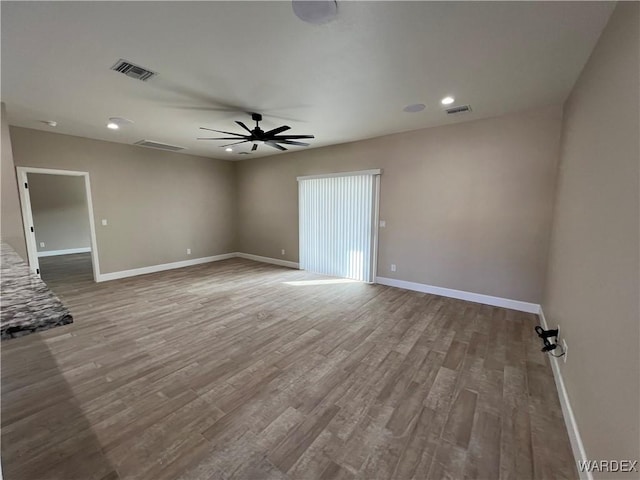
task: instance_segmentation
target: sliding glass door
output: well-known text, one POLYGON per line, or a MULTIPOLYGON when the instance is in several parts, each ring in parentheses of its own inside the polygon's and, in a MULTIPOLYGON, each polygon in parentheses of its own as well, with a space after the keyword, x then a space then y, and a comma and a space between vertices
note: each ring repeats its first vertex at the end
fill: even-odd
POLYGON ((299 204, 300 268, 316 273, 347 278, 372 283, 375 279, 377 248, 377 224, 380 169, 321 176, 299 177, 299 204))

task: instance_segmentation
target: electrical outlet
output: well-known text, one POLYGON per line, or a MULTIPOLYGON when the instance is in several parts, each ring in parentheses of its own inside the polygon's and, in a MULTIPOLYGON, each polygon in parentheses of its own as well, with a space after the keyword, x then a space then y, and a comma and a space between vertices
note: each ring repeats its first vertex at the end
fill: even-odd
POLYGON ((107 219, 102 219, 101 222, 102 226, 107 226, 108 224, 108 223, 107 219))
POLYGON ((390 269, 392 272, 396 272, 397 268, 395 264, 391 264, 390 269))
POLYGON ((43 248, 45 247, 45 242, 40 242, 40 247, 43 248))
POLYGON ((568 348, 566 340, 563 337, 562 341, 562 345, 564 353, 563 357, 562 357, 565 364, 567 362, 567 358, 568 348))
POLYGON ((285 255, 285 249, 282 249, 281 251, 281 255, 285 255))
POLYGON ((187 255, 190 255, 191 254, 191 250, 192 249, 188 248, 186 250, 187 255))

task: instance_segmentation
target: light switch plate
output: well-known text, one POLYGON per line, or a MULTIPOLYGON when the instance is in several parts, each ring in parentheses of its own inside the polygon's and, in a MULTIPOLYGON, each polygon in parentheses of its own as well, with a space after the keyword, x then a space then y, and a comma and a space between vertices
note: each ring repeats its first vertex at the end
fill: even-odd
POLYGON ((380 220, 379 224, 380 228, 385 228, 386 226, 386 221, 384 220, 380 220))
POLYGON ((107 226, 108 222, 107 223, 107 219, 102 219, 101 222, 102 226, 107 226))

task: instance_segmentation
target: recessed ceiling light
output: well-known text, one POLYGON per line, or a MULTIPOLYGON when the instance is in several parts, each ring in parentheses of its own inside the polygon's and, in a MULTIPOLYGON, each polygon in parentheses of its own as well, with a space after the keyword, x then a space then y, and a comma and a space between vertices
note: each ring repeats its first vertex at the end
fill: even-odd
POLYGON ((135 123, 133 121, 123 117, 110 117, 109 119, 109 123, 113 123, 120 126, 126 125, 135 123))
POLYGON ((415 113, 422 111, 427 107, 423 104, 410 104, 412 105, 408 105, 402 109, 404 112, 415 113))
POLYGON ((107 126, 109 129, 116 130, 120 128, 122 126, 129 125, 134 123, 133 121, 126 118, 120 117, 110 117, 107 126))
POLYGON ((314 24, 321 24, 326 23, 333 19, 337 14, 337 4, 335 0, 292 0, 292 7, 294 12, 297 17, 306 22, 314 24))
POLYGON ((447 105, 452 104, 455 100, 453 97, 449 96, 442 98, 441 102, 443 105, 447 105))
POLYGON ((227 152, 232 152, 233 150, 233 149, 229 147, 224 150, 227 152))

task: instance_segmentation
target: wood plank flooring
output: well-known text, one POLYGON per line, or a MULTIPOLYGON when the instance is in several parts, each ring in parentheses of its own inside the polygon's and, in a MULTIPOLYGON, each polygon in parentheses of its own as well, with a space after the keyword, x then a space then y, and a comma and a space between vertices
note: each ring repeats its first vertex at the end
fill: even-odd
POLYGON ((5 480, 228 479, 525 479, 578 478, 550 368, 532 329, 538 320, 533 315, 382 286, 347 283, 294 270, 238 259, 98 284, 92 283, 88 254, 42 258, 43 278, 70 308, 76 323, 2 343, 2 466, 5 480))

